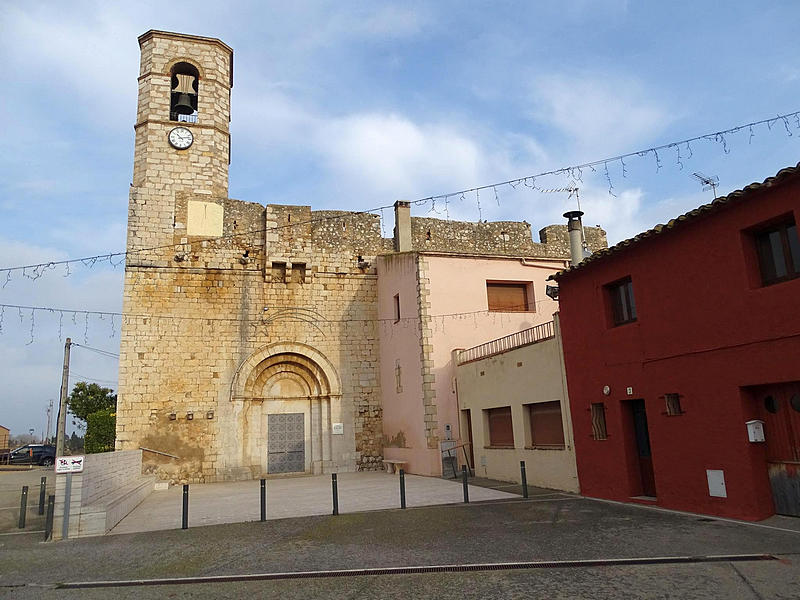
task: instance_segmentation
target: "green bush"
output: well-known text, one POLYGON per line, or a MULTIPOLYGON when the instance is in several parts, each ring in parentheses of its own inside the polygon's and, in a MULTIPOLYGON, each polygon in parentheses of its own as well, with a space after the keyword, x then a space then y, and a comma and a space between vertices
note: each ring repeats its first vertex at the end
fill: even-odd
POLYGON ((86 453, 97 453, 113 451, 115 443, 116 415, 113 408, 107 408, 88 414, 86 419, 87 426, 84 443, 86 453))

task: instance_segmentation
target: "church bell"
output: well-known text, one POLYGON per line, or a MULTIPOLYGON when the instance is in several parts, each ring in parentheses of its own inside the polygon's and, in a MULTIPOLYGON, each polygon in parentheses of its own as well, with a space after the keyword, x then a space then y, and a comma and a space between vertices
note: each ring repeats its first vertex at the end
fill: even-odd
POLYGON ((189 115, 193 114, 194 110, 189 93, 180 93, 174 105, 173 110, 176 114, 189 115))
POLYGON ((194 88, 195 76, 184 74, 175 74, 175 85, 172 90, 173 94, 173 104, 171 108, 172 112, 183 115, 190 115, 194 113, 195 109, 191 96, 197 95, 194 88), (175 98, 174 94, 177 94, 177 98, 175 98))

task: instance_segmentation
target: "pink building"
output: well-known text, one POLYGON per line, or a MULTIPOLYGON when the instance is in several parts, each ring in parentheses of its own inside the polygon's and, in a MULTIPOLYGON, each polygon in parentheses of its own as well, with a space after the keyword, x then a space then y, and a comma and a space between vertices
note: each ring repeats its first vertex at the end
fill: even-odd
MULTIPOLYGON (((470 441, 469 411, 459 412, 452 350, 466 348, 553 320, 558 303, 546 295, 547 277, 568 266, 569 247, 566 226, 552 225, 540 231, 541 244, 532 241, 530 225, 524 222, 469 223, 410 217, 410 204, 398 201, 395 206, 395 253, 378 256, 378 312, 380 339, 380 385, 382 393, 384 443, 384 459, 405 461, 407 472, 428 475, 443 474, 442 450, 470 441)), ((606 247, 605 232, 596 228, 586 228, 587 242, 592 249, 606 247)))

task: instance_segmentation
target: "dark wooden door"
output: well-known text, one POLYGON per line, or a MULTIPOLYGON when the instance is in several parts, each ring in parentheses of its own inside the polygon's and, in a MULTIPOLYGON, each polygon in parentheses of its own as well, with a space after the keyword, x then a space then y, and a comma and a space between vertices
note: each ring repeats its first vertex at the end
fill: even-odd
POLYGON ((783 515, 800 516, 800 381, 760 387, 756 392, 756 399, 759 403, 764 427, 768 471, 776 512, 783 515))
POLYGON ((637 451, 639 468, 641 476, 642 490, 642 495, 656 497, 656 491, 651 448, 644 400, 632 400, 630 404, 632 412, 637 451))

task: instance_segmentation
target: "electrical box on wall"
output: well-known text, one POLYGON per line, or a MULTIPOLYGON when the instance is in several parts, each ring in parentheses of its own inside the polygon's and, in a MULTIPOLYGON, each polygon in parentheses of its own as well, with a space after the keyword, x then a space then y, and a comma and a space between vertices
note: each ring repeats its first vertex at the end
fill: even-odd
POLYGON ((713 497, 727 498, 727 493, 724 475, 724 470, 706 470, 707 476, 709 495, 713 497))
POLYGON ((765 442, 764 427, 764 422, 756 419, 746 422, 748 437, 748 442, 765 442))

